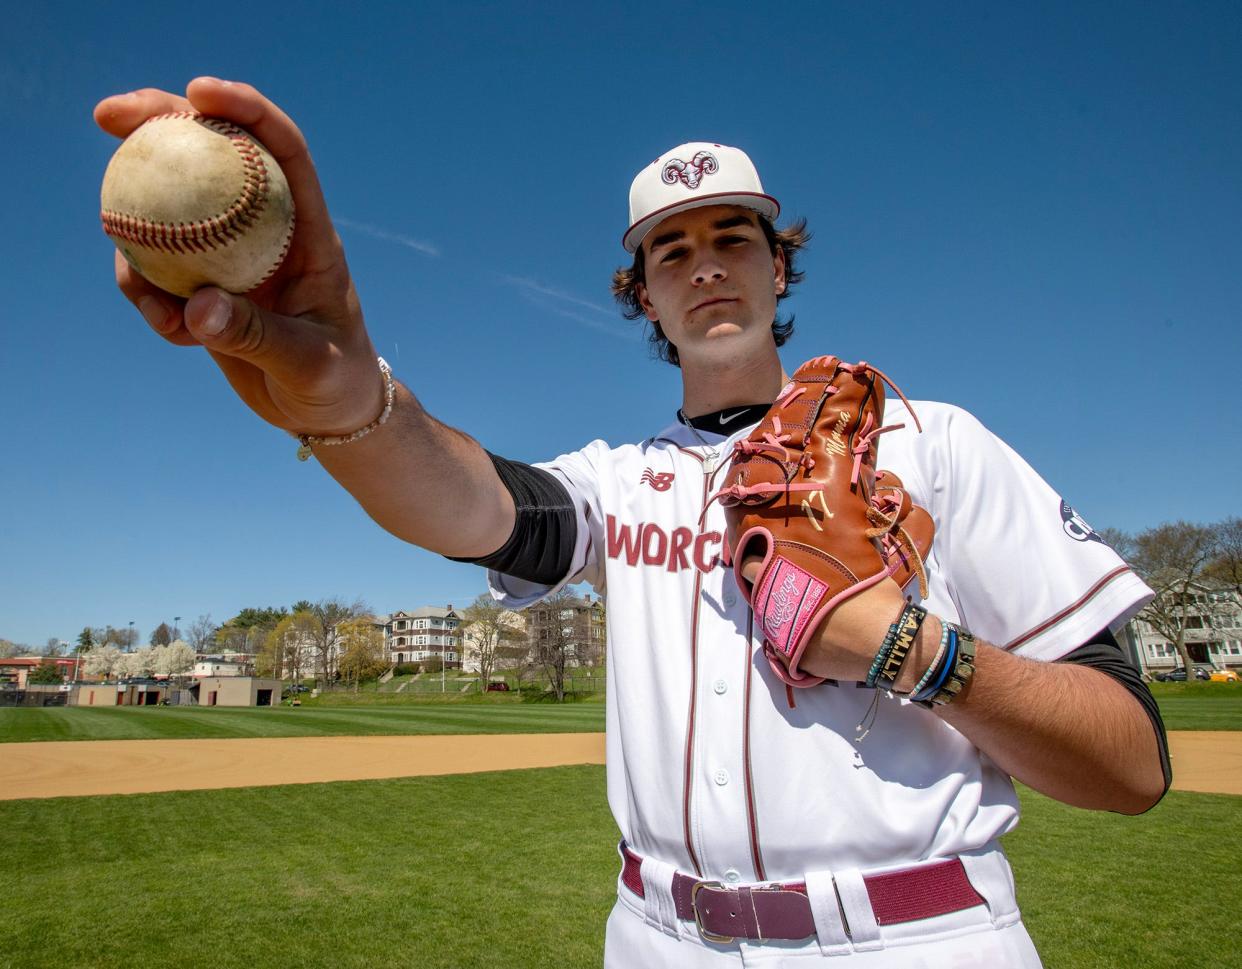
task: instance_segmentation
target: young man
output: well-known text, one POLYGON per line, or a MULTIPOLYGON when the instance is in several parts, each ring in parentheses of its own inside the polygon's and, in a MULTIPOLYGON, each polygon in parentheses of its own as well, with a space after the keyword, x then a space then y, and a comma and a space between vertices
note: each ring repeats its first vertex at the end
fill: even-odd
MULTIPOLYGON (((250 87, 200 77, 181 98, 153 89, 107 99, 95 109, 101 127, 121 137, 153 114, 190 108, 246 126, 274 153, 293 187, 300 222, 282 272, 248 299, 206 289, 184 302, 155 289, 117 260, 118 284, 155 330, 174 344, 206 346, 242 399, 264 419, 291 432, 392 534, 451 557, 487 564, 494 593, 511 605, 528 605, 569 581, 589 581, 609 597, 608 796, 626 844, 605 950, 607 966, 806 965, 820 960, 855 967, 1040 965, 1017 911, 1009 868, 995 840, 1018 820, 1011 776, 1067 803, 1137 814, 1156 803, 1169 782, 1160 719, 1107 632, 1140 607, 1150 593, 1022 460, 966 413, 944 404, 916 404, 924 429, 884 435, 880 465, 896 472, 937 525, 928 561, 928 617, 909 657, 907 679, 934 663, 943 621, 959 623, 979 639, 974 676, 952 702, 931 710, 859 686, 903 599, 895 581, 882 581, 832 612, 801 661, 803 670, 831 682, 797 692, 795 705, 762 654, 745 599, 721 559, 724 511, 707 499, 722 484, 732 446, 752 429, 786 382, 776 348, 789 330, 776 320, 776 304, 794 281, 799 232, 775 232, 776 207, 744 153, 718 144, 680 145, 640 172, 631 191, 631 224, 624 241, 636 262, 617 276, 617 291, 650 320, 664 356, 682 369, 683 396, 676 422, 642 443, 612 449, 601 441, 536 468, 506 461, 428 415, 410 392, 382 375, 302 137, 289 118, 250 87)), ((902 423, 905 407, 890 402, 886 423, 902 423)))

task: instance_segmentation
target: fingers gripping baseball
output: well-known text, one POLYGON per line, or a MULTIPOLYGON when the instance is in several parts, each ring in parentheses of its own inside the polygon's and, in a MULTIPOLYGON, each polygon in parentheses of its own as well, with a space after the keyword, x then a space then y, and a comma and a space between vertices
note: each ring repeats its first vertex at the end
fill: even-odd
MULTIPOLYGON (((371 421, 382 405, 382 385, 341 244, 331 223, 304 136, 287 115, 250 85, 197 77, 183 97, 151 88, 103 99, 94 111, 95 122, 112 136, 154 138, 158 151, 176 137, 198 139, 205 127, 240 147, 223 162, 203 163, 196 177, 221 182, 220 190, 227 199, 251 200, 256 192, 266 192, 264 208, 245 209, 245 219, 219 206, 206 216, 149 215, 139 210, 140 228, 129 225, 130 209, 105 209, 105 227, 126 257, 115 260, 118 287, 160 337, 176 345, 205 347, 246 404, 268 422, 295 432, 322 434, 349 432, 371 421), (284 181, 293 199, 292 236, 285 232, 282 257, 256 287, 235 295, 255 283, 245 276, 249 245, 267 253, 273 248, 256 241, 261 214, 275 207, 275 182, 284 181), (224 123, 160 119, 168 135, 154 136, 138 131, 152 118, 185 112, 224 123), (196 226, 188 246, 171 226, 196 226), (150 244, 148 224, 157 225, 160 242, 150 244), (184 299, 154 284, 152 278, 189 297, 184 299), (231 282, 234 263, 243 270, 238 282, 231 282), (212 251, 211 260, 198 258, 203 249, 212 251), (175 256, 158 261, 170 249, 175 256)), ((121 186, 126 201, 160 198, 166 208, 180 204, 175 184, 131 167, 104 185, 121 186)), ((193 154, 194 159, 216 158, 217 137, 210 148, 193 154)))
POLYGON ((382 385, 375 362, 375 353, 365 336, 342 335, 332 327, 304 319, 286 317, 263 308, 251 300, 214 288, 203 288, 187 301, 184 311, 184 330, 211 353, 237 394, 263 418, 281 428, 301 433, 334 434, 353 430, 371 421, 382 407, 382 385))

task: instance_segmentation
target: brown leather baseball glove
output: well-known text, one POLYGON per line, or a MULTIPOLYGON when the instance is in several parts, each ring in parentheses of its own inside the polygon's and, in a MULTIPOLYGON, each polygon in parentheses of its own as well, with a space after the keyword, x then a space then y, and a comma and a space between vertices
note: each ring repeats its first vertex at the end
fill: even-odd
POLYGON ((883 426, 884 383, 906 399, 885 375, 867 363, 848 364, 832 356, 814 358, 800 366, 750 437, 737 443, 724 487, 713 497, 725 506, 729 542, 736 578, 754 613, 772 669, 788 684, 807 688, 824 680, 799 670, 799 662, 812 635, 839 603, 890 576, 903 586, 917 576, 922 597, 927 595, 922 559, 931 546, 935 526, 925 511, 915 506, 894 473, 876 470, 878 436, 905 425, 883 426), (761 558, 760 571, 753 585, 741 575, 744 562, 761 558))

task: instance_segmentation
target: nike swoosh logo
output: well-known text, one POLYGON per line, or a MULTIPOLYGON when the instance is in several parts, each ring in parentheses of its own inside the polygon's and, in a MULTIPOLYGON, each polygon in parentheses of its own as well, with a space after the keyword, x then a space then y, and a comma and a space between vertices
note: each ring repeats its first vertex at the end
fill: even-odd
POLYGON ((734 419, 746 413, 746 408, 731 415, 727 415, 721 414, 719 418, 719 423, 722 425, 729 423, 734 419))

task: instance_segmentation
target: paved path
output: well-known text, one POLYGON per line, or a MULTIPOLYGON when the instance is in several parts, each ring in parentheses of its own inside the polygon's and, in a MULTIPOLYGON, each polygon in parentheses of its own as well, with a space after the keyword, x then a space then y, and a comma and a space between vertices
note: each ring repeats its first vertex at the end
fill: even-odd
MULTIPOLYGON (((604 734, 571 733, 522 735, 416 736, 36 742, 0 744, 0 799, 117 794, 371 779, 604 763, 604 734)), ((1242 795, 1242 732, 1190 731, 1169 733, 1176 790, 1242 795)))

